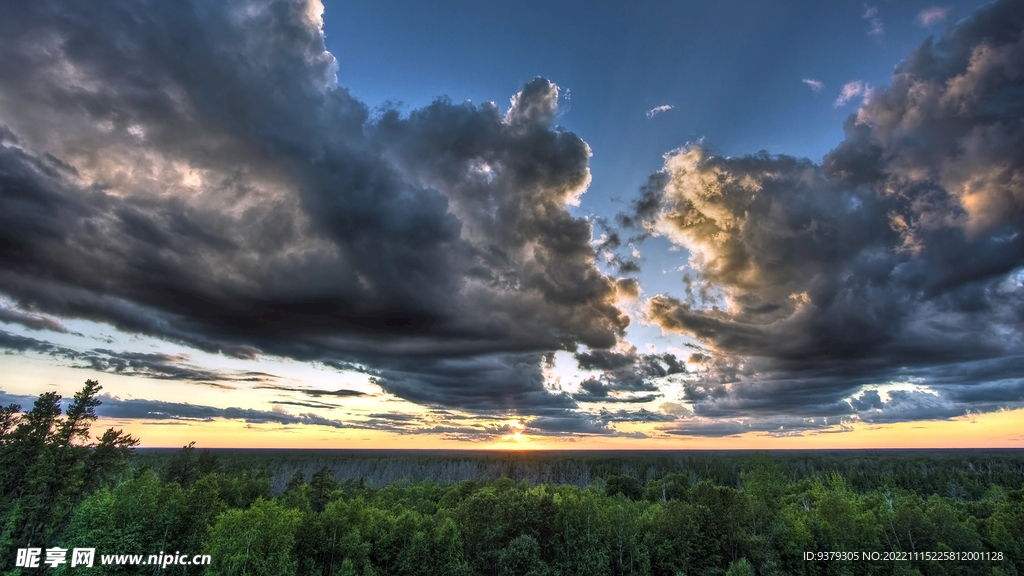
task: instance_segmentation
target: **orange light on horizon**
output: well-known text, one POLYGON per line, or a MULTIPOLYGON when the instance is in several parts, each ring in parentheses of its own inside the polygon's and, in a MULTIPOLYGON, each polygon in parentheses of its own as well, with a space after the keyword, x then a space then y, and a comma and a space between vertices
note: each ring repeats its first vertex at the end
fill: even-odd
POLYGON ((109 427, 121 429, 141 440, 143 448, 179 448, 194 440, 199 448, 357 449, 544 450, 701 450, 878 449, 1007 448, 1024 448, 1024 436, 1019 429, 1019 423, 1024 416, 1024 408, 941 421, 905 422, 881 425, 853 424, 852 431, 837 433, 806 432, 798 436, 780 437, 758 432, 726 437, 670 436, 661 433, 650 424, 622 423, 615 428, 629 435, 584 435, 552 437, 525 433, 526 427, 516 420, 508 434, 471 439, 439 434, 396 433, 388 431, 306 425, 248 424, 238 420, 217 419, 212 421, 170 420, 122 420, 102 419, 93 427, 92 435, 97 436, 109 427), (633 436, 637 432, 648 434, 647 439, 633 436))

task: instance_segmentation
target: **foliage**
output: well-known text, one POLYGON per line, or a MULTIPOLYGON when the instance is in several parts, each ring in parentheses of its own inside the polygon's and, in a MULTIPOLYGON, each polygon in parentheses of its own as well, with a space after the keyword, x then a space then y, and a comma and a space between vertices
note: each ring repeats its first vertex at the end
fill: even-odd
POLYGON ((298 563, 293 554, 296 534, 302 519, 301 512, 284 508, 278 502, 260 498, 248 509, 232 509, 221 514, 209 531, 209 537, 203 551, 213 557, 213 563, 207 573, 213 576, 251 575, 256 576, 289 576, 295 574, 298 563))
POLYGON ((118 477, 126 468, 127 458, 139 441, 119 430, 109 429, 94 441, 89 438, 90 430, 97 417, 95 410, 100 404, 99 395, 101 387, 97 381, 87 380, 84 386, 72 399, 62 415, 61 396, 53 392, 43 393, 35 402, 31 410, 20 414, 21 407, 13 404, 0 409, 0 557, 11 558, 17 548, 46 545, 55 541, 67 524, 74 510, 90 492, 118 477))

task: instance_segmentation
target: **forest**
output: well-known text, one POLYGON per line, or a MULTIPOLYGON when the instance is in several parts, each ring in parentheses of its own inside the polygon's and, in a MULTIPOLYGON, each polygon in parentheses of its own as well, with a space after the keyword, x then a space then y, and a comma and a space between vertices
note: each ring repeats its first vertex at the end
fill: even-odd
POLYGON ((0 408, 0 554, 4 574, 111 574, 507 576, 604 575, 1024 575, 1024 452, 1017 450, 701 452, 559 452, 259 450, 199 450, 193 443, 178 450, 138 450, 139 440, 112 428, 95 439, 90 436, 101 387, 90 379, 62 411, 61 396, 46 392, 27 410, 15 405, 0 408), (210 565, 101 562, 101 557, 162 554, 209 555, 210 565), (93 567, 44 562, 48 549, 93 548, 97 556, 93 567), (43 550, 37 568, 17 564, 18 553, 34 547, 43 550))

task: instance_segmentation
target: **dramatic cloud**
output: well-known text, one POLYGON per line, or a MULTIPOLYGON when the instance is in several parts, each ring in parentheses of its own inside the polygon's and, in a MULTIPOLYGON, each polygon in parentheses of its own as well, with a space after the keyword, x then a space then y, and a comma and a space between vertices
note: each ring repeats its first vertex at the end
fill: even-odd
POLYGON ((69 332, 57 319, 37 314, 28 313, 18 309, 7 306, 0 302, 0 322, 19 324, 31 330, 45 330, 63 333, 69 332))
POLYGON ((947 18, 951 11, 951 8, 947 7, 930 7, 919 12, 915 19, 915 23, 923 27, 930 27, 943 21, 947 18))
POLYGON ((98 416, 116 419, 144 419, 201 420, 206 421, 217 418, 243 421, 254 424, 269 423, 315 425, 344 428, 345 424, 338 420, 328 419, 312 413, 293 415, 280 408, 268 411, 234 407, 221 408, 183 403, 137 399, 124 400, 108 395, 101 395, 102 404, 96 410, 98 416))
POLYGON ((646 112, 646 115, 648 118, 652 118, 656 115, 671 110, 675 107, 667 104, 658 106, 646 112))
MULTIPOLYGON (((123 0, 92 4, 44 0, 0 6, 0 322, 65 334, 78 318, 241 360, 273 355, 359 374, 384 392, 429 408, 458 410, 470 425, 380 412, 357 426, 467 436, 510 433, 495 421, 519 416, 529 434, 615 434, 615 422, 658 422, 670 434, 789 433, 832 430, 849 423, 949 417, 1022 404, 1024 293, 1024 5, 1007 0, 991 4, 909 55, 884 89, 853 81, 842 88, 835 105, 861 104, 846 124, 846 138, 819 163, 785 156, 715 157, 696 144, 670 154, 621 223, 640 229, 633 239, 602 221, 572 215, 590 183, 590 146, 558 125, 560 88, 544 77, 531 80, 504 105, 438 100, 420 109, 370 111, 344 88, 334 56, 326 51, 318 0, 247 0, 143 5, 123 0), (680 292, 648 298, 633 275, 641 258, 615 255, 646 235, 662 235, 689 252, 690 265, 680 292), (642 354, 624 341, 628 310, 700 344, 685 366, 673 354, 642 354), (578 393, 560 390, 544 378, 555 350, 573 353, 584 375, 578 393), (665 398, 661 411, 584 412, 579 403, 642 404, 665 398), (919 388, 882 396, 872 387, 910 381, 919 388)), ((109 413, 337 425, 338 421, 287 413, 285 406, 325 408, 364 393, 323 383, 314 389, 278 385, 269 374, 204 369, 186 355, 68 347, 0 330, 0 349, 45 355, 91 370, 163 380, 217 383, 245 382, 288 394, 270 412, 110 399, 109 413)), ((865 6, 863 16, 876 39, 884 33, 877 7, 865 6)), ((648 111, 649 118, 673 108, 665 104, 648 111)), ((824 84, 803 79, 816 92, 824 84)))
POLYGON ((274 375, 259 372, 243 371, 228 372, 202 369, 189 364, 190 356, 156 353, 118 352, 102 349, 95 349, 88 352, 80 353, 70 359, 83 359, 91 370, 135 376, 142 376, 155 379, 218 382, 230 381, 237 382, 258 382, 277 379, 274 375))
POLYGON ((903 421, 938 420, 966 415, 969 409, 962 405, 950 401, 941 395, 926 391, 913 391, 897 390, 889 393, 887 401, 882 402, 877 392, 869 391, 852 402, 860 420, 869 423, 887 423, 903 421))
POLYGON ((820 92, 825 87, 824 83, 818 80, 813 79, 809 78, 805 78, 801 81, 813 91, 816 92, 820 92))
POLYGON ((79 351, 32 338, 13 334, 0 330, 0 350, 11 352, 33 352, 73 362, 72 367, 129 376, 138 376, 161 380, 179 380, 196 382, 220 387, 231 388, 223 382, 260 382, 277 379, 274 375, 260 372, 216 370, 203 369, 192 364, 189 355, 116 351, 104 349, 94 349, 86 351, 79 351))
MULTIPOLYGON (((372 120, 366 107, 337 83, 335 58, 325 50, 317 0, 240 0, 232 2, 146 5, 117 1, 97 6, 63 2, 5 3, 0 14, 0 247, 0 292, 30 317, 3 307, 0 320, 59 330, 59 319, 81 318, 243 359, 265 354, 360 368, 386 391, 416 402, 470 409, 537 414, 547 409, 576 411, 572 398, 546 390, 539 366, 552 350, 607 349, 619 343, 630 320, 616 305, 623 287, 597 269, 590 222, 567 212, 588 187, 590 148, 582 139, 554 125, 560 93, 556 85, 540 77, 526 84, 504 112, 495 104, 456 104, 444 99, 404 116, 391 109, 372 120)), ((200 378, 154 357, 102 354, 86 359, 99 369, 171 378, 200 378)), ((20 349, 47 352, 44 345, 21 340, 20 349)))
MULTIPOLYGON (((669 427, 671 433, 720 435, 765 428, 776 418, 825 418, 830 426, 851 418, 872 422, 943 418, 1024 405, 1024 147, 1024 4, 1004 0, 984 7, 936 41, 929 39, 896 68, 891 86, 874 90, 846 124, 846 138, 819 163, 785 156, 714 157, 696 145, 667 154, 664 171, 653 177, 625 221, 667 238, 690 252, 690 266, 683 296, 663 294, 646 301, 646 314, 665 331, 689 335, 702 345, 703 364, 683 382, 683 397, 703 423, 669 427), (915 382, 918 392, 891 392, 885 402, 871 386, 915 382)), ((798 426, 780 421, 785 430, 798 426)))
POLYGON ((32 352, 73 359, 79 357, 76 351, 44 341, 29 337, 19 335, 0 330, 0 349, 9 353, 14 352, 32 352))
POLYGON ((583 391, 573 395, 574 399, 581 402, 626 403, 646 403, 657 399, 661 394, 649 394, 635 395, 643 392, 654 393, 661 392, 655 380, 685 372, 685 367, 673 354, 640 354, 633 346, 616 351, 600 350, 578 353, 575 357, 581 369, 603 371, 601 378, 591 378, 579 384, 583 391))
POLYGON ((601 410, 599 414, 602 421, 607 422, 666 422, 675 420, 674 416, 663 414, 654 413, 641 408, 639 410, 632 412, 622 409, 614 412, 606 410, 601 410))
POLYGON ((835 427, 843 425, 836 419, 817 418, 779 417, 728 419, 714 419, 695 417, 686 417, 669 424, 658 425, 657 429, 663 433, 676 436, 722 437, 754 433, 771 436, 800 436, 807 432, 819 433, 841 431, 835 427))
POLYGON ((339 405, 320 402, 285 401, 275 401, 273 405, 280 405, 295 406, 316 409, 330 409, 339 408, 339 405))
POLYGON ((366 396, 369 394, 359 391, 346 389, 330 390, 326 390, 302 388, 273 385, 260 385, 253 388, 257 389, 261 389, 302 393, 303 394, 314 397, 330 396, 337 397, 359 397, 366 396))
MULTIPOLYGON (((222 408, 184 403, 136 399, 122 399, 103 393, 98 399, 102 402, 95 411, 99 417, 116 419, 135 420, 209 421, 217 418, 243 421, 251 423, 269 423, 315 425, 342 428, 346 425, 337 420, 328 419, 311 413, 293 415, 280 408, 268 411, 240 408, 236 407, 222 408)), ((0 390, 0 405, 16 404, 28 411, 36 398, 27 396, 13 395, 0 390)), ((71 399, 66 397, 62 402, 66 405, 71 399)))
POLYGON ((604 435, 611 435, 615 433, 600 416, 580 417, 579 414, 567 412, 559 415, 544 416, 538 417, 526 423, 523 430, 523 434, 550 436, 604 435))

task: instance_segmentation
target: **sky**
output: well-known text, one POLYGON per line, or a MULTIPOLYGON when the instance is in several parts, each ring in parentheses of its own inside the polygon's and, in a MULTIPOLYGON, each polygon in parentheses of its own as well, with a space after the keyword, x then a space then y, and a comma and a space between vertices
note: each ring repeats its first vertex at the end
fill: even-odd
POLYGON ((96 429, 123 428, 151 446, 362 448, 900 448, 1024 446, 1024 47, 1024 4, 882 0, 875 2, 520 2, 513 7, 479 2, 232 0, 178 4, 120 0, 98 4, 45 1, 0 5, 0 371, 0 404, 27 407, 44 391, 71 396, 89 378, 105 388, 96 429))

